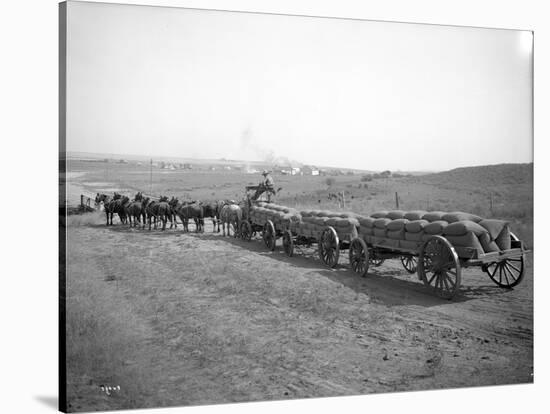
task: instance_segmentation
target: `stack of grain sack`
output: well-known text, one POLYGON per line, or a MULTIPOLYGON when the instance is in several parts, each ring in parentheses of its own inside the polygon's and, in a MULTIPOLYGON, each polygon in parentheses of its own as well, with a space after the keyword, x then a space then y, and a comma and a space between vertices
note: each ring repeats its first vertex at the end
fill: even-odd
POLYGON ((460 257, 469 258, 481 254, 495 252, 511 248, 510 230, 508 222, 500 220, 485 219, 469 213, 455 212, 450 213, 437 211, 428 212, 424 211, 408 211, 396 210, 392 211, 379 211, 367 217, 358 217, 359 225, 359 234, 369 243, 396 248, 419 250, 420 246, 433 235, 439 235, 445 237, 454 247, 460 257))
POLYGON ((334 228, 340 240, 350 240, 358 235, 359 222, 355 213, 349 212, 335 212, 324 210, 304 210, 300 211, 302 221, 291 229, 296 233, 303 236, 312 237, 318 239, 321 233, 328 225, 334 228))
POLYGON ((299 223, 301 219, 299 212, 295 209, 284 206, 271 203, 259 202, 256 204, 251 206, 249 213, 250 222, 260 226, 264 226, 268 219, 273 222, 276 229, 281 231, 291 227, 295 223, 299 223))

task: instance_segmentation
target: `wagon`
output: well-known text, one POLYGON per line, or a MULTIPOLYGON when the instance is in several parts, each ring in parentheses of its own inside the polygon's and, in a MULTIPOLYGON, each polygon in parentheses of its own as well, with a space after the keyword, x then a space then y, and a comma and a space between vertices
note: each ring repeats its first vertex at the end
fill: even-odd
MULTIPOLYGON (((319 257, 324 264, 332 268, 337 266, 342 251, 348 251, 350 268, 359 275, 366 276, 371 266, 380 266, 386 259, 399 259, 406 271, 412 274, 416 273, 419 279, 437 295, 450 300, 459 292, 462 280, 462 269, 470 267, 480 267, 498 287, 510 289, 518 285, 524 278, 526 249, 522 241, 506 227, 506 232, 499 233, 498 240, 500 245, 495 245, 493 250, 485 250, 486 246, 462 245, 456 241, 452 232, 431 235, 426 233, 426 237, 415 241, 390 237, 389 232, 399 221, 389 217, 405 213, 398 211, 390 212, 380 217, 394 222, 387 224, 388 237, 368 233, 364 220, 375 219, 377 212, 370 217, 359 216, 352 213, 336 213, 317 211, 317 216, 308 219, 302 212, 299 221, 279 222, 271 220, 253 220, 246 214, 241 226, 241 237, 248 241, 256 233, 261 234, 267 248, 274 251, 278 239, 281 238, 284 252, 291 258, 295 253, 295 247, 317 245, 319 257), (356 228, 348 218, 357 218, 359 223, 356 228), (346 221, 350 223, 348 228, 342 227, 346 221), (321 213, 331 213, 324 218, 321 213)), ((429 212, 426 217, 441 214, 442 221, 449 220, 448 229, 465 226, 468 231, 476 226, 483 231, 492 224, 505 222, 498 220, 486 220, 468 213, 456 212, 451 213, 429 212)), ((435 224, 436 219, 418 220, 435 224)), ((411 224, 416 223, 413 219, 405 221, 411 224)), ((413 215, 419 212, 410 212, 403 215, 413 215)))
POLYGON ((462 276, 462 269, 470 267, 480 267, 496 285, 502 288, 512 288, 517 285, 523 280, 525 272, 525 255, 529 252, 525 248, 523 242, 514 234, 510 232, 510 249, 481 254, 476 249, 464 248, 456 248, 444 236, 434 235, 423 243, 419 243, 416 249, 389 246, 379 240, 365 236, 354 238, 351 242, 349 248, 349 260, 351 269, 356 273, 365 276, 374 256, 378 261, 388 259, 399 258, 406 270, 412 273, 417 273, 419 279, 439 297, 450 299, 456 295, 460 288, 462 276))
MULTIPOLYGON (((281 233, 283 250, 290 257, 294 256, 296 246, 301 246, 310 247, 317 244, 319 257, 324 264, 331 268, 336 267, 339 261, 341 252, 349 251, 356 239, 360 240, 356 231, 350 231, 346 232, 338 231, 334 226, 327 226, 321 231, 310 233, 304 233, 299 226, 283 229, 281 233)), ((404 254, 401 258, 402 263, 406 270, 413 273, 416 272, 416 258, 404 254)), ((379 267, 388 256, 377 254, 373 252, 370 256, 365 256, 369 266, 379 267)))
POLYGON ((265 202, 265 200, 257 199, 258 194, 261 194, 261 186, 245 186, 246 194, 246 201, 243 209, 243 215, 241 223, 239 225, 239 234, 240 238, 246 241, 250 241, 256 234, 261 234, 264 243, 269 250, 273 251, 276 246, 276 240, 281 238, 286 227, 277 221, 269 220, 261 220, 263 221, 254 220, 251 213, 253 207, 265 202))

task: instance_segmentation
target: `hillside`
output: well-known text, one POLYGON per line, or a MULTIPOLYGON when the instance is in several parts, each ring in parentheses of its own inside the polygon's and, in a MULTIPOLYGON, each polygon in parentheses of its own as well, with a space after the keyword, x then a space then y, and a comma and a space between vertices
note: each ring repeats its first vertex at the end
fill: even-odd
POLYGON ((452 185, 458 187, 465 187, 470 188, 495 186, 500 187, 504 185, 525 185, 532 186, 533 180, 533 163, 527 164, 504 164, 468 167, 459 168, 439 173, 428 174, 421 177, 420 180, 425 183, 435 185, 452 185))

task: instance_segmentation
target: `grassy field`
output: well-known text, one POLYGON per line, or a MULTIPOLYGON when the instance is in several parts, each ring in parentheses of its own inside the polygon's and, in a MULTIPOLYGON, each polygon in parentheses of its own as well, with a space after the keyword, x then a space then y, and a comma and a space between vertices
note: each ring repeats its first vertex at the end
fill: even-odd
MULTIPOLYGON (((276 187, 283 187, 277 198, 277 203, 300 208, 319 208, 337 210, 350 210, 358 213, 369 214, 375 211, 396 208, 396 192, 399 202, 399 208, 407 210, 415 209, 472 212, 483 217, 509 220, 513 230, 529 247, 533 247, 533 164, 503 164, 501 165, 462 168, 440 173, 410 177, 375 179, 371 181, 362 181, 362 175, 320 176, 294 176, 274 175, 276 187), (329 194, 344 193, 345 205, 333 198, 329 200, 329 194)), ((257 184, 262 178, 259 174, 253 175, 235 171, 153 170, 151 185, 149 165, 69 161, 68 169, 72 174, 85 173, 85 179, 78 180, 83 187, 92 193, 99 192, 111 193, 116 190, 132 194, 138 191, 160 195, 176 196, 182 199, 215 200, 229 198, 239 200, 244 196, 244 186, 257 184)))

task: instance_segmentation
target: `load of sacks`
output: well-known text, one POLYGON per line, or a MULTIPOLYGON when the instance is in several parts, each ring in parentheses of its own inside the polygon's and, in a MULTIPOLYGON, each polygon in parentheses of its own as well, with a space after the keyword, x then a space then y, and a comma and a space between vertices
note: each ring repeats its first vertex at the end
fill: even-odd
POLYGON ((260 202, 250 208, 249 217, 253 223, 263 226, 270 219, 279 231, 287 229, 298 235, 318 238, 328 225, 333 227, 341 240, 349 240, 359 236, 369 243, 394 248, 400 248, 418 251, 423 243, 435 235, 443 236, 452 244, 460 257, 468 258, 478 255, 511 249, 509 222, 493 219, 484 219, 476 215, 464 212, 418 211, 408 211, 397 210, 376 212, 367 217, 351 212, 334 212, 326 210, 298 210, 277 204, 260 202))
POLYGON ((292 223, 300 222, 301 218, 299 212, 295 209, 284 206, 271 203, 260 202, 250 207, 249 214, 250 221, 257 225, 264 226, 268 219, 274 223, 275 228, 279 230, 283 230, 291 227, 292 223))
POLYGON ((301 223, 296 223, 292 230, 301 235, 318 238, 321 232, 326 229, 326 225, 334 228, 340 239, 347 240, 358 236, 357 228, 359 227, 359 223, 357 214, 349 212, 335 212, 324 210, 300 210, 301 219, 301 223))
POLYGON ((372 214, 368 217, 358 217, 359 225, 359 234, 369 243, 391 247, 418 250, 423 243, 434 235, 440 235, 446 238, 455 248, 460 257, 472 257, 473 249, 479 254, 495 252, 511 248, 510 230, 508 222, 494 219, 484 219, 476 215, 462 212, 416 211, 407 212, 399 210, 393 211, 382 211, 372 214))

